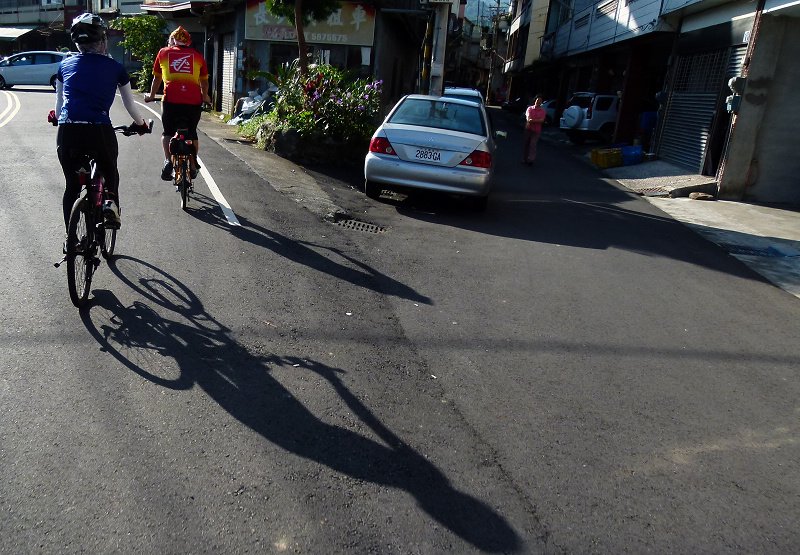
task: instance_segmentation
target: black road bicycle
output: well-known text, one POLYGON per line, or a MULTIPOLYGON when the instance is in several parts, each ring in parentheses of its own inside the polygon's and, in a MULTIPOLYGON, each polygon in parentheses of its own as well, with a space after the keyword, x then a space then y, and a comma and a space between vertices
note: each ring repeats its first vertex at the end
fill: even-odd
MULTIPOLYGON (((104 201, 108 200, 104 186, 105 181, 91 153, 87 153, 78 173, 81 185, 81 193, 73 205, 68 222, 66 246, 64 259, 54 265, 58 267, 65 261, 67 265, 67 279, 70 298, 76 307, 83 307, 89 295, 93 275, 100 263, 100 255, 107 260, 113 256, 117 237, 118 225, 106 219, 103 214, 104 201)), ((129 126, 118 126, 113 129, 127 136, 138 134, 137 130, 129 126)), ((152 132, 153 120, 148 120, 148 133, 152 132)))

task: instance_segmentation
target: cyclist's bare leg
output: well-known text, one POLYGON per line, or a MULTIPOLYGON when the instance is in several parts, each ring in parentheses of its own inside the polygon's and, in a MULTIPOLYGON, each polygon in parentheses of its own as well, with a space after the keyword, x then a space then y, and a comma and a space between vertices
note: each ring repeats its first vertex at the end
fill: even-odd
POLYGON ((164 154, 164 158, 166 162, 166 160, 170 160, 169 145, 170 137, 163 135, 162 136, 162 146, 164 154))
POLYGON ((199 140, 194 138, 193 142, 194 154, 191 158, 191 160, 192 168, 196 170, 200 166, 197 162, 197 158, 199 151, 199 140))

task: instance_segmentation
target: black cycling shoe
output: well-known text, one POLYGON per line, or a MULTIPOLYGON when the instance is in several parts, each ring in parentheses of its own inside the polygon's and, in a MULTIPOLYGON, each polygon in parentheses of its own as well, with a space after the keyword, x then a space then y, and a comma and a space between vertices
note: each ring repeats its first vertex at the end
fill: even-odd
POLYGON ((192 180, 196 179, 198 175, 199 171, 199 168, 197 167, 193 167, 191 168, 190 169, 190 175, 192 180))
POLYGON ((172 181, 173 166, 171 161, 167 160, 164 164, 161 174, 161 179, 165 181, 172 181))
MULTIPOLYGON (((83 251, 83 245, 80 241, 74 245, 73 253, 77 254, 81 254, 83 251)), ((63 254, 67 255, 68 245, 68 240, 66 239, 65 238, 62 249, 63 254)))

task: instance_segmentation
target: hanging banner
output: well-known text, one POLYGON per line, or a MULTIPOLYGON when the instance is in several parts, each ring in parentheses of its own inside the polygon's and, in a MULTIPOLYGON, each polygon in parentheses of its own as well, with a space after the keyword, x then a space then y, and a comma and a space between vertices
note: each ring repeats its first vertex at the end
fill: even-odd
MULTIPOLYGON (((307 42, 315 44, 339 44, 363 46, 372 46, 375 26, 375 11, 372 6, 356 3, 342 2, 340 8, 324 21, 314 21, 305 26, 304 33, 307 42)), ((249 40, 263 40, 275 42, 296 42, 297 38, 296 28, 285 18, 275 16, 268 12, 264 0, 248 0, 246 15, 245 38, 249 40)))

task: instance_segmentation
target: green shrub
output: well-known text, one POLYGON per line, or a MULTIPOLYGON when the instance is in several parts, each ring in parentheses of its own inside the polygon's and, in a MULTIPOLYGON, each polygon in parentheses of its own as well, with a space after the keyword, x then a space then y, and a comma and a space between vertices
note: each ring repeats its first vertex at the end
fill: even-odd
POLYGON ((261 138, 260 132, 267 120, 267 115, 258 115, 238 124, 238 131, 241 136, 249 139, 259 141, 259 147, 264 148, 265 144, 260 144, 261 138))
POLYGON ((302 140, 323 140, 328 143, 333 142, 359 144, 369 139, 377 125, 381 107, 380 102, 382 82, 352 77, 346 72, 327 64, 317 64, 309 66, 309 76, 302 78, 296 63, 280 69, 276 75, 258 71, 259 77, 264 77, 277 86, 276 100, 273 109, 264 117, 258 117, 257 122, 250 121, 240 125, 240 131, 244 136, 258 137, 260 132, 268 146, 275 133, 296 131, 302 140))

